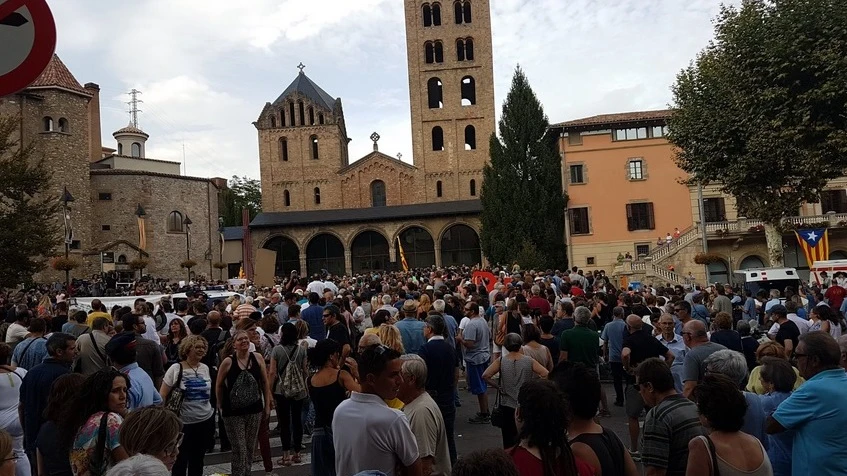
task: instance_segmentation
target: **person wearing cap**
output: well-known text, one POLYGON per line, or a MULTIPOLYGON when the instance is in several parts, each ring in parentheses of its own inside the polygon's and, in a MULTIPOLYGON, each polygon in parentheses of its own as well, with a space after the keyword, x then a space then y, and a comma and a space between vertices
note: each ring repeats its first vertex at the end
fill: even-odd
POLYGON ((785 306, 780 304, 772 307, 769 312, 771 320, 778 326, 777 331, 773 336, 772 339, 784 347, 786 358, 791 358, 797 346, 801 332, 797 325, 793 321, 788 318, 788 312, 785 306))
POLYGON ((404 316, 402 320, 398 321, 395 325, 401 334, 405 351, 411 354, 416 354, 425 343, 423 331, 425 324, 417 318, 417 302, 411 299, 407 299, 403 304, 402 309, 404 316))
POLYGON ((129 411, 144 407, 162 404, 162 399, 151 378, 136 362, 136 339, 134 333, 125 332, 116 335, 106 344, 106 353, 114 367, 128 377, 130 383, 127 395, 127 403, 129 411))

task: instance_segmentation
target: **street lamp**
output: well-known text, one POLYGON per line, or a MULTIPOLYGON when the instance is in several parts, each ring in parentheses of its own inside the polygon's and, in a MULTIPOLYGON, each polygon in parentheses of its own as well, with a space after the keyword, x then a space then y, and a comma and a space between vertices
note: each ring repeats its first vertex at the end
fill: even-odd
MULTIPOLYGON (((188 216, 186 215, 183 221, 183 225, 185 226, 186 236, 186 261, 190 261, 190 226, 192 222, 188 216)), ((190 282, 190 278, 191 268, 187 268, 188 270, 188 282, 190 282)))
MULTIPOLYGON (((69 254, 69 250, 73 240, 73 234, 69 203, 75 201, 65 185, 61 199, 63 206, 63 215, 65 234, 65 258, 68 262, 69 254)), ((70 270, 66 268, 65 273, 67 292, 69 297, 71 293, 71 285, 69 277, 70 270)))

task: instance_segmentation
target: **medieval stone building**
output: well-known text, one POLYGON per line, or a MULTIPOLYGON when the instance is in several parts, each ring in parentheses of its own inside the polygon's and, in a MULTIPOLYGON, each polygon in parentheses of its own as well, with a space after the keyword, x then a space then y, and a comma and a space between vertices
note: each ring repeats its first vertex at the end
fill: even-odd
POLYGON ((378 151, 379 134, 372 135, 374 151, 351 163, 342 100, 325 92, 302 71, 275 101, 266 103, 254 125, 258 131, 263 212, 250 224, 255 266, 279 277, 293 270, 309 274, 325 270, 338 275, 397 268, 400 258, 396 244, 401 242, 409 267, 470 265, 482 262, 479 241, 480 192, 483 167, 489 156, 488 139, 494 131, 495 115, 490 9, 488 0, 463 0, 452 2, 405 0, 407 55, 412 124, 413 161, 412 165, 378 151))

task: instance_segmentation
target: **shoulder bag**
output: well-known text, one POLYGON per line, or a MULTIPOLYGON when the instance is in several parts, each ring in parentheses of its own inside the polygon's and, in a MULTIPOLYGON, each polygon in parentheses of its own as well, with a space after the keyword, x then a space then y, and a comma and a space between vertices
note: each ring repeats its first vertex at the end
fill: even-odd
POLYGON ((716 451, 715 447, 710 437, 706 435, 702 437, 709 451, 710 455, 710 460, 711 472, 712 476, 720 476, 716 451))
POLYGON ((95 451, 93 456, 89 461, 89 473, 93 476, 104 476, 106 473, 104 466, 106 449, 108 436, 108 421, 109 413, 107 410, 101 418, 98 430, 95 451))
POLYGON ((181 383, 183 375, 183 368, 181 363, 178 362, 179 368, 177 379, 171 389, 166 402, 165 401, 164 407, 179 416, 181 411, 181 407, 184 399, 184 391, 181 387, 181 383))
POLYGON ((505 419, 506 416, 504 411, 501 407, 501 392, 503 385, 503 376, 504 372, 503 363, 505 359, 505 355, 500 361, 501 365, 498 380, 498 389, 494 405, 490 415, 490 419, 491 423, 494 427, 501 428, 506 424, 505 419))

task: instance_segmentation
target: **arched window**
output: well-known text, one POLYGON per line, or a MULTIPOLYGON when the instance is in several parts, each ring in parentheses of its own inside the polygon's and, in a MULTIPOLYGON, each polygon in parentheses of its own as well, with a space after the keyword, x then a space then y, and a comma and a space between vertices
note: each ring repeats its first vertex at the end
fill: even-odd
POLYGON ((371 188, 372 206, 377 207, 386 206, 386 190, 385 183, 381 180, 376 180, 371 183, 371 188))
POLYGON ((305 116, 305 106, 302 100, 298 102, 299 110, 299 125, 306 125, 305 116))
POLYGON ((293 101, 289 101, 289 114, 290 124, 292 127, 296 125, 295 122, 296 113, 295 112, 295 106, 293 101))
POLYGON ((465 150, 476 150, 476 142, 475 127, 472 125, 467 125, 465 128, 464 134, 465 150))
POLYGON ((460 38, 456 40, 457 61, 465 61, 465 40, 460 38))
POLYGON ((168 215, 167 228, 168 233, 184 233, 183 215, 177 211, 173 211, 168 215))
POLYGON ((134 157, 141 157, 141 144, 134 141, 131 145, 131 156, 134 157))
POLYGON ((120 264, 127 264, 127 259, 126 255, 122 254, 118 256, 117 263, 120 264))
POLYGON ((65 118, 60 118, 58 122, 59 130, 60 132, 67 133, 71 131, 69 131, 69 127, 68 120, 65 118))
POLYGON ((430 78, 427 83, 428 106, 430 109, 443 108, 443 88, 441 80, 438 78, 430 78))
POLYGON ((434 55, 435 63, 444 63, 443 47, 443 43, 440 41, 435 41, 434 46, 434 55))
POLYGON ((432 26, 441 26, 441 7, 440 3, 432 3, 432 26))
POLYGON ((314 109, 311 107, 309 107, 309 121, 310 125, 314 125, 315 123, 315 118, 314 109))
POLYGON ((285 161, 289 160, 288 148, 287 143, 287 138, 284 137, 279 139, 279 148, 280 160, 285 161))
POLYGON ((438 197, 442 197, 443 192, 442 187, 442 180, 441 182, 440 180, 436 182, 436 196, 438 197))
POLYGON ((470 191, 470 195, 472 196, 476 196, 476 183, 475 179, 471 179, 469 185, 470 191))
POLYGON ((320 113, 318 115, 319 124, 321 125, 325 124, 324 114, 320 113))
POLYGON ((52 118, 48 116, 43 118, 43 131, 49 132, 53 131, 53 120, 52 118))
POLYGON ((320 188, 319 187, 315 187, 314 190, 314 201, 316 205, 319 205, 321 202, 320 188))
POLYGON ((271 128, 276 128, 276 120, 275 116, 271 115, 270 118, 270 122, 271 128))
POLYGON ((286 127, 286 117, 284 109, 280 109, 279 114, 280 112, 280 127, 286 127))
POLYGON ((439 126, 435 126, 432 130, 432 151, 444 151, 444 140, 443 129, 439 126))
POLYGON ((473 38, 466 38, 464 41, 464 54, 465 60, 470 61, 474 61, 474 45, 473 38))
POLYGON ((312 159, 314 160, 318 160, 319 158, 319 147, 318 136, 314 135, 310 137, 311 147, 312 159))
POLYGON ((473 77, 469 76, 465 76, 462 80, 461 85, 461 100, 462 106, 468 106, 476 104, 475 85, 475 81, 473 77))
POLYGON ((422 8, 423 24, 424 27, 428 27, 432 26, 432 7, 428 4, 424 4, 422 8))
POLYGON ((456 1, 454 4, 454 8, 455 24, 467 24, 471 23, 471 5, 469 0, 462 1, 456 1))
POLYGON ((117 155, 122 156, 123 154, 123 145, 122 143, 118 143, 118 146, 117 155))
POLYGON ((289 207, 291 203, 290 200, 290 194, 288 190, 284 190, 283 196, 284 200, 284 205, 285 207, 289 207))
POLYGON ((425 43, 425 64, 432 64, 435 62, 434 49, 434 44, 429 41, 425 43))

